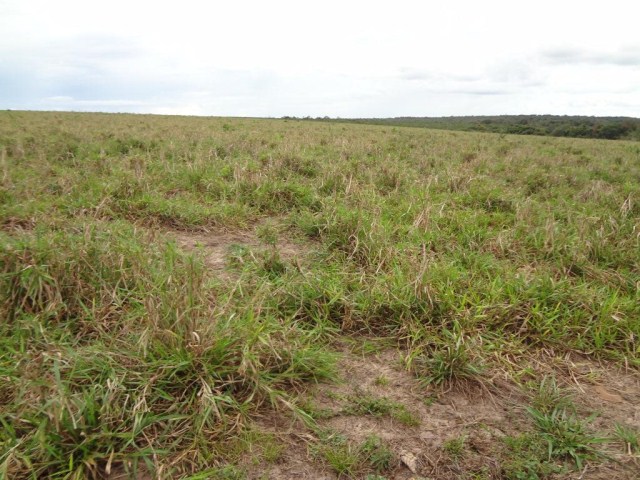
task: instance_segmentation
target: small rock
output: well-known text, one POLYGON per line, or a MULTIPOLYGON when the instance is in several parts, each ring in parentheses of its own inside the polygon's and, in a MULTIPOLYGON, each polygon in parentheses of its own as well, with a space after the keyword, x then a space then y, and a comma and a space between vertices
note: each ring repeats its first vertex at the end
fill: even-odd
POLYGON ((418 463, 417 457, 413 453, 409 452, 403 452, 400 456, 401 460, 413 474, 417 473, 418 463))

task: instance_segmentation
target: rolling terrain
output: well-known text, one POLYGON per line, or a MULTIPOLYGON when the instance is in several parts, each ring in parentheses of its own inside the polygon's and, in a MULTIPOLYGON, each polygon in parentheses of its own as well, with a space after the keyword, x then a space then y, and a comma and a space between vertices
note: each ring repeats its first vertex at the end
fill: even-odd
POLYGON ((640 146, 639 142, 543 137, 324 122, 137 115, 0 111, 0 478, 241 478, 634 479, 640 475, 640 146))

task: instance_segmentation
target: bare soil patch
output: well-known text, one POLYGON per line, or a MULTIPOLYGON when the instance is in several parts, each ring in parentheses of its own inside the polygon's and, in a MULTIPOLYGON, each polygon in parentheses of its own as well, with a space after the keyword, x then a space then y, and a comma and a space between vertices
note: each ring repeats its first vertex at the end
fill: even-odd
MULTIPOLYGON (((245 247, 257 253, 272 248, 259 239, 256 233, 257 225, 253 230, 229 231, 221 229, 216 229, 204 232, 200 231, 196 232, 176 230, 171 230, 166 233, 175 239, 180 248, 188 251, 200 253, 206 266, 214 273, 221 278, 226 280, 235 278, 234 274, 229 268, 229 260, 233 247, 245 247)), ((287 238, 278 238, 275 247, 281 259, 297 263, 301 262, 310 248, 287 238)))
POLYGON ((399 350, 388 350, 376 355, 361 356, 346 354, 342 364, 343 377, 338 385, 330 386, 319 386, 314 393, 315 401, 321 406, 338 414, 324 421, 325 425, 360 443, 372 435, 382 438, 401 461, 388 478, 406 479, 413 478, 418 475, 444 479, 450 473, 456 474, 462 472, 442 451, 443 442, 473 434, 475 444, 483 443, 476 456, 480 464, 495 467, 491 449, 496 440, 513 431, 515 425, 512 421, 517 413, 506 397, 499 400, 476 386, 469 386, 464 389, 455 389, 440 395, 436 390, 427 388, 402 367, 399 350), (348 403, 364 399, 386 399, 408 414, 409 426, 399 418, 387 415, 350 415, 348 403))
MULTIPOLYGON (((382 439, 397 459, 393 469, 383 475, 388 479, 452 479, 471 478, 496 479, 505 478, 500 461, 505 448, 505 437, 515 437, 533 428, 525 408, 529 398, 520 387, 504 382, 485 388, 474 385, 458 386, 447 391, 424 386, 402 366, 400 350, 390 349, 373 355, 358 355, 345 351, 339 370, 341 374, 334 384, 318 384, 308 392, 308 402, 321 414, 318 423, 321 428, 336 432, 355 444, 360 444, 373 435, 382 439), (376 398, 408 413, 408 421, 399 415, 366 413, 353 407, 360 402, 375 402, 376 398), (461 439, 461 450, 457 454, 452 446, 461 439)), ((589 360, 558 359, 553 368, 563 388, 570 392, 577 408, 585 417, 595 412, 599 415, 591 424, 596 432, 611 432, 616 422, 640 430, 640 377, 637 373, 613 369, 589 360)), ((266 413, 258 422, 259 428, 274 434, 285 445, 283 455, 274 464, 258 463, 248 468, 249 478, 302 478, 325 479, 347 478, 336 474, 321 457, 313 453, 314 435, 300 423, 281 413, 266 413)), ((553 479, 640 479, 640 459, 623 451, 614 443, 604 447, 609 458, 599 462, 588 463, 582 470, 554 476, 553 479)))

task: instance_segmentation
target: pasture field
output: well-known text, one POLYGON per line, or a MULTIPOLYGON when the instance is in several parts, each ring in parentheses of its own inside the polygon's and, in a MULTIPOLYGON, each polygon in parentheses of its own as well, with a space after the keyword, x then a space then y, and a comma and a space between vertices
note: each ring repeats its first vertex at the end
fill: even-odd
POLYGON ((162 478, 575 479, 632 479, 640 476, 640 143, 443 131, 401 127, 259 119, 0 111, 0 479, 162 478))

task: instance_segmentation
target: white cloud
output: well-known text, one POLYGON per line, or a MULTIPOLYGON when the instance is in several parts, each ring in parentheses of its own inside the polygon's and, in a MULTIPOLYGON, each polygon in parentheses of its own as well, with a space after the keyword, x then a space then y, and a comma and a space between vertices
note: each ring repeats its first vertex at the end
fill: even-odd
POLYGON ((4 0, 0 6, 0 108, 44 108, 227 115, 377 116, 524 113, 542 113, 640 116, 640 64, 640 41, 635 23, 640 6, 624 0, 611 0, 604 6, 570 0, 561 2, 544 0, 531 4, 501 0, 434 2, 400 0, 394 3, 375 1, 259 1, 213 2, 185 0, 179 3, 116 0, 101 4, 76 0, 46 1, 4 0))
POLYGON ((640 45, 638 46, 626 46, 610 51, 576 48, 566 48, 550 49, 543 52, 542 55, 545 61, 552 64, 568 65, 573 64, 606 65, 612 65, 633 67, 640 68, 640 45))

